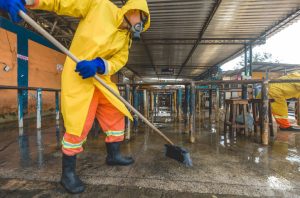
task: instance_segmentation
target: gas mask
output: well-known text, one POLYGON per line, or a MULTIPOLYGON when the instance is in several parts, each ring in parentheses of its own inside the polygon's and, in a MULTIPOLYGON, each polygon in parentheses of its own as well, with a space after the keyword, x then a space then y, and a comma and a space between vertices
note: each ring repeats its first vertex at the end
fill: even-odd
POLYGON ((135 41, 139 41, 141 37, 141 34, 144 28, 144 26, 147 21, 147 17, 143 17, 142 11, 140 11, 140 16, 141 22, 137 23, 134 25, 131 24, 129 20, 128 20, 126 16, 124 16, 124 17, 126 21, 130 27, 129 31, 131 32, 132 38, 135 41))

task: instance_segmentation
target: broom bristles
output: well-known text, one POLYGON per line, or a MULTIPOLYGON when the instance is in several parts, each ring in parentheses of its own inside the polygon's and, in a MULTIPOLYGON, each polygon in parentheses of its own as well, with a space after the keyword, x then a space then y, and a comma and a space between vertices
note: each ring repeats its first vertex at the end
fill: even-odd
POLYGON ((165 154, 166 156, 176 160, 184 164, 189 167, 193 166, 192 165, 192 161, 190 155, 190 153, 185 149, 178 146, 167 144, 165 144, 165 154))

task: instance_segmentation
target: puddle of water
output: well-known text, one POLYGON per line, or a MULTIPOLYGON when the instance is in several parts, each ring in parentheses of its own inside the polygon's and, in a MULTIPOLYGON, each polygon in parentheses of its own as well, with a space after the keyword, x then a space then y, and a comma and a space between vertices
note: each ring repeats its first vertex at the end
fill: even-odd
POLYGON ((291 183, 287 180, 283 178, 278 178, 274 176, 270 176, 269 178, 268 176, 268 181, 267 181, 270 187, 274 189, 281 190, 281 191, 284 190, 288 190, 292 189, 291 183))

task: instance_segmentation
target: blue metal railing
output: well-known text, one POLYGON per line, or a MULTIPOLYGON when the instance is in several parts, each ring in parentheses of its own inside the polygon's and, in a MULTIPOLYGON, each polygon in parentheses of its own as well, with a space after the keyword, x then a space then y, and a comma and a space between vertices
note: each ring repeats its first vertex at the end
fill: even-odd
POLYGON ((36 99, 37 97, 36 104, 36 113, 37 121, 36 123, 37 129, 41 129, 42 113, 42 92, 55 92, 55 108, 56 120, 59 120, 60 116, 60 109, 59 94, 61 90, 59 89, 48 88, 32 87, 26 87, 10 86, 0 85, 0 90, 17 90, 18 92, 18 125, 20 129, 24 126, 23 123, 24 110, 23 105, 23 96, 22 96, 24 91, 36 91, 36 99))

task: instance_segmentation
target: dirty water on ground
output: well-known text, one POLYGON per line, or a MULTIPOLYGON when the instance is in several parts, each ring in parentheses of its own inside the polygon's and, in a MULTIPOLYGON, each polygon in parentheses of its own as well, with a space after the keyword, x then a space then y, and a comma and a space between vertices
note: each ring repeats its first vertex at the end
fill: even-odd
MULTIPOLYGON (((77 169, 80 176, 87 185, 87 191, 80 197, 109 197, 113 195, 113 197, 206 197, 263 196, 296 197, 300 194, 300 134, 292 133, 279 133, 277 140, 271 142, 270 146, 262 146, 259 142, 259 137, 246 137, 241 134, 233 135, 223 134, 222 123, 211 121, 207 118, 196 118, 196 141, 193 145, 189 143, 189 137, 184 122, 157 122, 157 126, 178 145, 188 149, 193 160, 193 168, 188 168, 174 160, 164 157, 164 141, 141 122, 137 132, 133 133, 131 141, 123 142, 122 149, 124 154, 132 154, 136 161, 131 167, 110 167, 105 164, 105 154, 104 135, 96 130, 91 132, 85 145, 85 152, 79 155, 77 169)), ((43 120, 43 126, 41 130, 35 130, 35 120, 26 121, 24 129, 18 129, 16 123, 1 125, 0 130, 1 135, 0 144, 0 197, 10 196, 15 197, 65 197, 69 196, 58 183, 61 171, 61 162, 60 141, 64 130, 61 122, 57 124, 54 117, 48 117, 43 120)))

